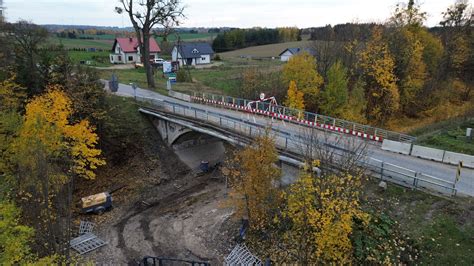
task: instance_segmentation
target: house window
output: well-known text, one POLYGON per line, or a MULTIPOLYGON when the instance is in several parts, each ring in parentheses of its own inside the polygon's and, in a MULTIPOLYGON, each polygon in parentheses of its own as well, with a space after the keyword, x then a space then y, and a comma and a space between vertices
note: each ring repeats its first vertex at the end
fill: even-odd
POLYGON ((133 61, 133 59, 134 61, 133 56, 128 56, 128 61, 133 61))
POLYGON ((122 56, 119 55, 118 57, 118 61, 121 62, 122 60, 122 56))
POLYGON ((194 54, 198 53, 200 52, 196 49, 193 49, 192 52, 194 54))
POLYGON ((206 57, 201 57, 201 61, 206 61, 206 57))

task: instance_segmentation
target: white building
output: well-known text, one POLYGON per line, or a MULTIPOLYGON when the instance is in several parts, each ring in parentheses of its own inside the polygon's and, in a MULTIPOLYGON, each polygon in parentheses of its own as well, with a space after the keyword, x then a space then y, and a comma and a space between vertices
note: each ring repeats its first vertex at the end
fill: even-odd
POLYGON ((192 65, 209 64, 211 63, 211 59, 214 54, 212 47, 207 43, 182 43, 179 45, 175 45, 172 51, 172 61, 174 62, 178 61, 180 66, 187 65, 192 65))
MULTIPOLYGON (((110 54, 110 62, 114 64, 122 64, 141 63, 143 60, 141 52, 140 54, 140 49, 137 38, 116 38, 113 45, 112 52, 114 52, 110 54)), ((150 38, 149 43, 150 41, 150 56, 149 60, 153 60, 158 57, 161 50, 154 38, 150 38)))
POLYGON ((316 54, 316 53, 313 49, 309 48, 287 48, 279 55, 282 62, 287 62, 293 56, 300 53, 305 52, 309 53, 310 55, 315 56, 316 54))

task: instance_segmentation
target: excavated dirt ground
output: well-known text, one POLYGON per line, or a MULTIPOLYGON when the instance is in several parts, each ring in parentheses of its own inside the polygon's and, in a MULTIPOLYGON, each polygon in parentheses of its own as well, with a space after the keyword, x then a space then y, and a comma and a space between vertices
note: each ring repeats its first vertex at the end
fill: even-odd
POLYGON ((142 154, 137 154, 129 158, 121 166, 108 166, 100 172, 96 180, 79 183, 76 192, 77 198, 95 193, 122 188, 112 193, 114 208, 102 215, 87 215, 77 214, 75 221, 77 225, 81 219, 97 223, 94 233, 107 242, 107 245, 89 253, 83 257, 99 264, 119 265, 128 264, 136 264, 145 256, 154 256, 176 258, 190 260, 208 261, 212 264, 220 264, 235 244, 233 240, 238 232, 239 223, 231 218, 233 210, 225 207, 225 185, 219 170, 203 175, 197 175, 181 162, 173 152, 156 135, 149 141, 155 144, 148 146, 142 154))

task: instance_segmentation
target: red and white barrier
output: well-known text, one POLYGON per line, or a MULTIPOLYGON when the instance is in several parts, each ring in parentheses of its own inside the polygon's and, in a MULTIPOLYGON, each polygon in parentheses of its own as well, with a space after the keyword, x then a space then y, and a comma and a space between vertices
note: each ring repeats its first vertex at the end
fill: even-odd
POLYGON ((211 100, 199 97, 191 96, 191 99, 199 102, 210 103, 223 106, 228 107, 239 110, 247 111, 247 112, 269 116, 277 118, 282 120, 295 121, 298 123, 315 127, 319 127, 333 131, 344 133, 375 141, 382 142, 383 140, 381 137, 367 134, 363 132, 360 132, 339 127, 331 125, 324 124, 320 124, 316 122, 306 120, 297 118, 290 116, 272 112, 256 109, 250 108, 246 106, 242 106, 231 103, 228 103, 219 101, 211 100))

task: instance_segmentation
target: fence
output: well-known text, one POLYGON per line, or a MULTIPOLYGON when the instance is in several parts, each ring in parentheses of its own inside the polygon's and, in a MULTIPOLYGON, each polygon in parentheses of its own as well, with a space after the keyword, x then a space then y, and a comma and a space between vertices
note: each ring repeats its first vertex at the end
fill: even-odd
POLYGON ((255 113, 269 116, 307 126, 323 128, 329 130, 352 135, 380 142, 384 139, 393 140, 412 143, 416 138, 408 135, 392 131, 382 129, 345 120, 331 117, 278 105, 272 105, 269 103, 257 102, 244 99, 206 93, 193 92, 192 100, 195 102, 210 104, 227 108, 255 113))
MULTIPOLYGON (((456 194, 455 183, 422 173, 413 171, 393 164, 389 164, 371 157, 365 160, 358 162, 369 170, 372 176, 408 187, 412 188, 423 189, 451 196, 456 194)), ((237 134, 253 138, 264 134, 266 127, 243 119, 228 116, 215 112, 177 103, 136 96, 137 100, 151 104, 155 107, 159 107, 171 113, 218 126, 220 128, 229 130, 237 134)), ((307 140, 301 134, 297 134, 276 128, 272 128, 272 133, 275 141, 275 145, 281 150, 301 155, 302 151, 301 147, 307 146, 307 140)), ((330 143, 326 146, 333 146, 330 143)))

